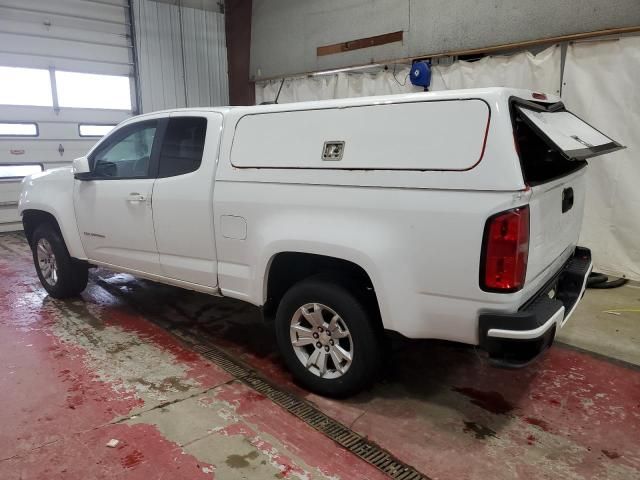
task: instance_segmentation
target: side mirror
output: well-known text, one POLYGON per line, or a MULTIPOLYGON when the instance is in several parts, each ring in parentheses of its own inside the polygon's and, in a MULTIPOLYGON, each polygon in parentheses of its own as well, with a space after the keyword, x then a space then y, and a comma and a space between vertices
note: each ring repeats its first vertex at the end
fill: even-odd
POLYGON ((75 178, 81 180, 86 180, 90 178, 91 172, 88 159, 86 156, 75 158, 72 163, 72 170, 75 178))

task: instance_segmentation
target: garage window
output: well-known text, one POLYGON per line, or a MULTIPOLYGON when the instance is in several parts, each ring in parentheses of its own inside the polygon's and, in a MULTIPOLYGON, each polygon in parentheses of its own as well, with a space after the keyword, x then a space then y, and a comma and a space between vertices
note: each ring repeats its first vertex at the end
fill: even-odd
POLYGON ((79 124, 78 128, 80 137, 101 137, 105 135, 111 131, 116 125, 111 124, 111 125, 85 124, 79 124))
POLYGON ((39 69, 8 67, 0 66, 0 104, 7 105, 48 106, 53 106, 50 78, 49 70, 39 69))
POLYGON ((130 83, 129 77, 122 76, 91 74, 73 72, 55 71, 59 107, 128 110, 132 110, 130 83))
POLYGON ((37 124, 33 123, 12 123, 0 122, 0 136, 24 136, 33 137, 38 136, 38 128, 37 124))
POLYGON ((0 166, 0 180, 7 180, 20 179, 32 174, 38 173, 44 170, 41 164, 4 164, 0 166))

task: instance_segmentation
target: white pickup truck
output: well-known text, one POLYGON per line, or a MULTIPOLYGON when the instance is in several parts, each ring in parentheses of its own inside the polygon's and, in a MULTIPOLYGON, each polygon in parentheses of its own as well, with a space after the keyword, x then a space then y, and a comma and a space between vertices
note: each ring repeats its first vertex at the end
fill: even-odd
POLYGON ((79 294, 87 285, 87 268, 98 266, 205 293, 239 299, 263 308, 266 318, 273 318, 281 354, 298 382, 324 395, 347 395, 364 388, 374 377, 384 357, 381 346, 385 329, 413 338, 443 339, 481 346, 495 364, 523 366, 547 348, 574 310, 584 291, 591 264, 590 250, 577 246, 583 214, 587 158, 623 147, 567 111, 559 99, 530 91, 489 88, 252 107, 183 109, 142 115, 123 122, 70 168, 55 169, 25 178, 18 204, 38 275, 45 289, 56 299, 79 294))

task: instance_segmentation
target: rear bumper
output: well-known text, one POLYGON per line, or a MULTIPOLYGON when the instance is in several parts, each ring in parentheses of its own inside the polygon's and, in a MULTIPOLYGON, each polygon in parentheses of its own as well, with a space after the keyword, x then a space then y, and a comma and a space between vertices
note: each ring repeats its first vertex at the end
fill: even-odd
POLYGON ((500 366, 517 368, 531 363, 552 344, 557 330, 563 326, 573 313, 584 293, 588 276, 592 269, 591 252, 588 248, 577 247, 573 255, 544 287, 532 297, 515 313, 484 313, 479 316, 479 329, 480 347, 487 351, 493 363, 500 366))

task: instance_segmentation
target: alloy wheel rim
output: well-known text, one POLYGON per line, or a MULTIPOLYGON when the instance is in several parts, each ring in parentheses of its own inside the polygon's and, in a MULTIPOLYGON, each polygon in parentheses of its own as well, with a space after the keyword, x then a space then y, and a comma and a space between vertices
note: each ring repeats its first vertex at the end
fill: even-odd
POLYGON ((55 286, 58 280, 58 273, 56 257, 48 240, 42 237, 37 243, 36 249, 39 268, 43 278, 49 286, 55 286))
POLYGON ((328 306, 318 303, 309 303, 298 308, 292 317, 290 324, 290 340, 295 353, 298 359, 307 370, 316 376, 326 379, 334 379, 343 376, 349 369, 353 360, 354 346, 350 332, 341 316, 328 306))

